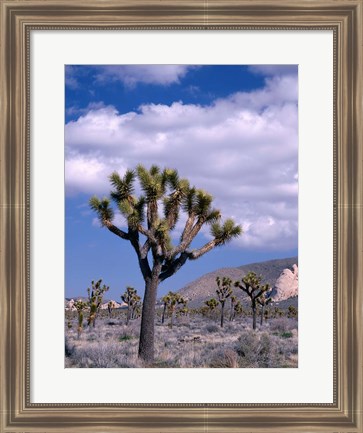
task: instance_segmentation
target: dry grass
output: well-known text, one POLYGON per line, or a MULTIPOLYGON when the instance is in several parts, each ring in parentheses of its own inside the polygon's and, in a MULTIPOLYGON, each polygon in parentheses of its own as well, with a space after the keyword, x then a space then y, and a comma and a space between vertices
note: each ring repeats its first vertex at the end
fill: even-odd
MULTIPOLYGON (((233 322, 226 322, 223 330, 216 321, 197 315, 187 318, 179 317, 171 330, 168 323, 162 324, 158 321, 155 327, 155 361, 153 367, 158 368, 292 368, 297 367, 298 338, 297 320, 284 318, 272 319, 254 332, 251 328, 251 318, 240 318, 233 322)), ((71 320, 72 328, 69 328, 66 320, 66 349, 65 366, 76 368, 140 368, 144 366, 137 356, 140 319, 133 320, 127 327, 123 318, 110 319, 105 317, 99 319, 95 328, 84 329, 81 337, 77 339, 76 320, 71 320)))

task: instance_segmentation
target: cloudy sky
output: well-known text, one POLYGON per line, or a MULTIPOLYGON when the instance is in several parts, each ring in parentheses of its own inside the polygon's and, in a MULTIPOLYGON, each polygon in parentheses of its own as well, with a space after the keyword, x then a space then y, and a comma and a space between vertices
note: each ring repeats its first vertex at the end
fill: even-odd
MULTIPOLYGON (((107 66, 90 66, 68 65, 65 70, 66 97, 65 120, 66 256, 66 296, 85 295, 91 280, 102 278, 110 288, 108 296, 118 300, 127 285, 132 285, 143 294, 143 284, 134 253, 129 244, 100 227, 87 202, 92 195, 107 196, 110 191, 108 176, 115 170, 121 174, 140 163, 148 167, 152 164, 178 169, 179 173, 197 187, 213 194, 215 207, 219 208, 225 218, 231 217, 243 227, 243 235, 228 245, 217 248, 196 261, 189 262, 174 276, 161 285, 159 294, 178 289, 205 273, 219 268, 297 255, 298 215, 298 81, 297 65, 219 66, 151 65, 107 66)), ((208 228, 195 241, 200 245, 210 239, 208 228)), ((174 235, 176 240, 182 226, 182 218, 174 235)), ((117 215, 116 220, 121 228, 125 222, 117 215)))

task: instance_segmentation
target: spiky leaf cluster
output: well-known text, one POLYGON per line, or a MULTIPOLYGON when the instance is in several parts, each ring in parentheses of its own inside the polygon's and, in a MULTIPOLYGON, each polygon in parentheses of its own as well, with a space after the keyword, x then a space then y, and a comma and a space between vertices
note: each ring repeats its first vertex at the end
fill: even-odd
POLYGON ((101 200, 94 196, 90 199, 90 205, 91 209, 95 211, 98 217, 99 221, 102 226, 106 226, 108 222, 112 221, 114 217, 114 212, 112 208, 110 206, 110 200, 105 197, 101 200))
POLYGON ((81 300, 78 300, 74 302, 73 306, 76 308, 77 312, 79 312, 85 310, 88 304, 85 302, 81 300))
POLYGON ((219 304, 219 302, 214 298, 212 298, 204 302, 207 307, 212 311, 216 309, 216 308, 219 304))
POLYGON ((213 197, 203 190, 191 187, 187 179, 180 178, 177 171, 169 168, 162 170, 154 164, 149 169, 139 164, 135 170, 129 170, 122 176, 115 172, 110 175, 110 180, 112 187, 111 198, 115 203, 127 224, 127 232, 113 225, 114 213, 110 205, 110 200, 105 198, 101 200, 93 196, 90 201, 90 206, 97 214, 102 225, 121 238, 130 241, 139 259, 140 268, 145 280, 151 276, 151 267, 148 261, 148 252, 152 251, 153 260, 161 265, 159 276, 159 281, 164 281, 180 269, 187 260, 195 260, 217 246, 222 245, 241 234, 243 230, 230 219, 220 223, 221 216, 220 211, 212 207, 213 197), (191 244, 205 224, 210 224, 213 239, 198 249, 192 249, 191 244), (178 244, 174 246, 171 241, 171 233, 179 219, 181 210, 187 213, 187 219, 178 244), (140 184, 142 195, 138 198, 134 196, 136 179, 140 184), (145 244, 141 244, 139 234, 146 237, 145 244))
POLYGON ((232 219, 228 219, 221 225, 218 221, 213 223, 211 227, 211 232, 212 236, 216 239, 219 245, 223 245, 230 240, 241 235, 242 234, 242 230, 241 226, 236 225, 232 219))
POLYGON ((233 294, 232 285, 232 281, 231 279, 227 277, 223 277, 222 280, 220 277, 216 277, 216 280, 218 288, 216 290, 217 295, 220 302, 224 303, 228 297, 229 297, 233 294))

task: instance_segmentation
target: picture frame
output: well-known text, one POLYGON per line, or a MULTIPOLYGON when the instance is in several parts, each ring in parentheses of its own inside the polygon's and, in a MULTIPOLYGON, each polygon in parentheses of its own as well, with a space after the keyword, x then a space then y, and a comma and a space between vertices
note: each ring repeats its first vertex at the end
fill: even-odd
POLYGON ((363 0, 317 0, 313 2, 304 0, 230 0, 226 1, 140 0, 75 1, 69 0, 29 0, 19 1, 1 0, 1 59, 0 82, 1 110, 0 120, 1 160, 1 223, 0 364, 0 431, 5 433, 29 431, 36 432, 102 431, 117 432, 267 432, 321 432, 363 432, 363 422, 362 283, 362 235, 363 213, 362 200, 363 132, 360 124, 362 117, 362 32, 363 0), (29 36, 33 29, 41 30, 94 29, 100 30, 125 29, 227 30, 332 30, 334 35, 334 145, 335 155, 334 178, 334 287, 334 402, 327 404, 174 404, 170 403, 140 404, 63 404, 30 402, 30 192, 30 53, 29 36))

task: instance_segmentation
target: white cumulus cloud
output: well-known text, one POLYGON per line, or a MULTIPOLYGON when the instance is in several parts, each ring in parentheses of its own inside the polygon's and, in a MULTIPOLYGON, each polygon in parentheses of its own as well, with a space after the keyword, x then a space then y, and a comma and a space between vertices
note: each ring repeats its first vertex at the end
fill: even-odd
POLYGON ((108 66, 101 66, 97 68, 96 80, 101 83, 109 80, 122 82, 125 85, 129 87, 134 87, 139 83, 163 85, 169 85, 173 83, 178 83, 187 73, 192 67, 187 65, 112 65, 108 66))
POLYGON ((264 88, 249 92, 239 92, 206 106, 187 104, 177 101, 169 105, 145 104, 136 112, 120 113, 112 106, 92 106, 76 120, 68 123, 65 128, 66 146, 66 194, 84 193, 105 195, 110 191, 107 177, 114 169, 123 174, 127 167, 133 168, 139 163, 149 166, 153 164, 177 168, 181 176, 189 179, 191 183, 210 192, 215 197, 215 204, 225 217, 232 217, 244 227, 244 234, 235 244, 245 247, 269 249, 276 248, 276 243, 282 249, 297 248, 298 139, 297 78, 295 73, 268 77, 264 88))

